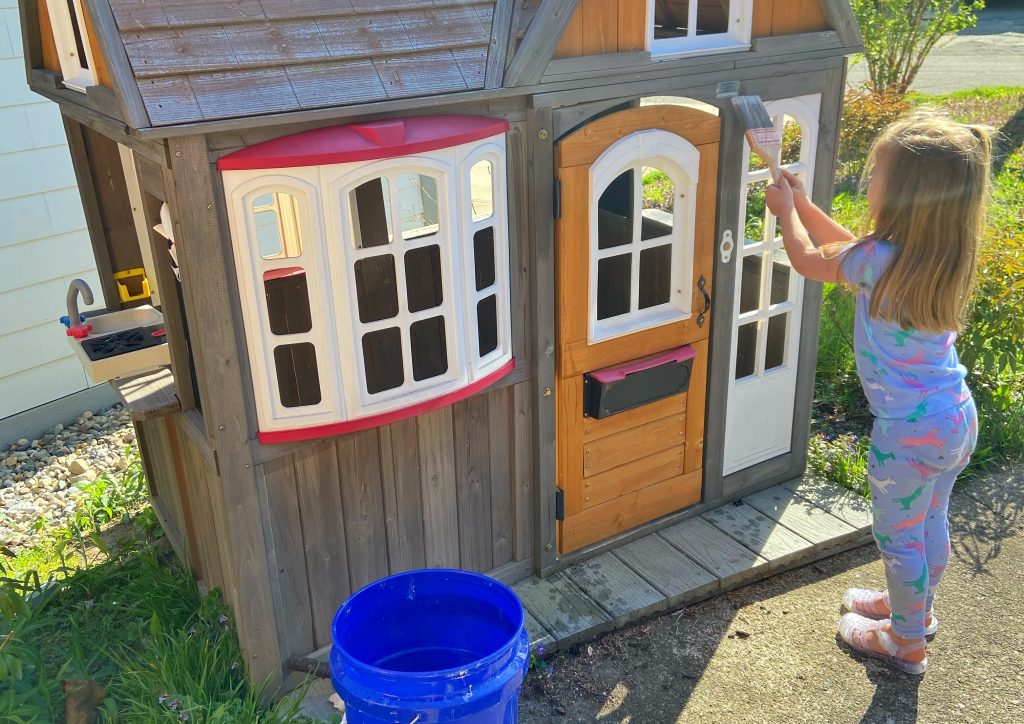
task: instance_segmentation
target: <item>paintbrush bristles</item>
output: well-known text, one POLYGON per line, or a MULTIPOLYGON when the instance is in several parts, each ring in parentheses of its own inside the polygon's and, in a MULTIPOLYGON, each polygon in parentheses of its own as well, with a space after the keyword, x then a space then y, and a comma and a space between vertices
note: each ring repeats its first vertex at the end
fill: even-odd
POLYGON ((781 147, 781 137, 774 125, 768 112, 759 96, 738 96, 730 99, 740 121, 746 130, 745 135, 752 151, 762 158, 768 166, 773 179, 777 182, 781 174, 777 160, 781 147))

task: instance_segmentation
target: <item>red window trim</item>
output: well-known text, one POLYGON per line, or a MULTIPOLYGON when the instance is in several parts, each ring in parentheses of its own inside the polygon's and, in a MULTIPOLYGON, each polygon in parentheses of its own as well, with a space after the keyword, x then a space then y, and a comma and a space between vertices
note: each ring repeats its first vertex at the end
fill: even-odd
POLYGON ((506 120, 472 115, 440 115, 415 117, 327 127, 281 137, 241 149, 218 159, 217 166, 220 171, 289 168, 391 158, 452 147, 506 133, 510 127, 506 120))
POLYGON ((318 426, 261 432, 257 433, 260 444, 270 444, 303 441, 359 431, 379 427, 433 411, 467 398, 499 381, 514 369, 515 359, 513 358, 496 371, 467 386, 430 400, 408 407, 362 418, 318 426))

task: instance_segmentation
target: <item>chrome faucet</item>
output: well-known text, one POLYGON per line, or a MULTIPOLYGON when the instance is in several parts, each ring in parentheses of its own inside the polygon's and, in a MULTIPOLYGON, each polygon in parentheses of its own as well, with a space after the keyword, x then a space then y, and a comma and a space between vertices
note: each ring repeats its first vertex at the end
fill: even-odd
POLYGON ((80 315, 77 296, 80 292, 85 305, 92 305, 94 301, 93 292, 87 283, 83 280, 79 278, 75 278, 70 282, 67 293, 66 300, 68 315, 69 325, 73 327, 81 324, 80 315))

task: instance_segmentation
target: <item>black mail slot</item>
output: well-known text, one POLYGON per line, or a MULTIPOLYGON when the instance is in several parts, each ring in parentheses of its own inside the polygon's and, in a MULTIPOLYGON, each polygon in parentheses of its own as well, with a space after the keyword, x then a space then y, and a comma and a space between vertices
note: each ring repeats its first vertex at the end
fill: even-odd
POLYGON ((688 345, 656 355, 602 370, 584 374, 584 416, 601 419, 646 404, 687 391, 690 378, 695 350, 688 345))

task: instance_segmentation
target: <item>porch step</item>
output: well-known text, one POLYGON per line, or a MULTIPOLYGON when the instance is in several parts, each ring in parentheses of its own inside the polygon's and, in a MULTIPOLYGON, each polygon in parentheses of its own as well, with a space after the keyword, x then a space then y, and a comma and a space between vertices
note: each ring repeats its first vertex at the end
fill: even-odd
POLYGON ((580 643, 641 618, 703 600, 739 586, 871 542, 871 503, 832 483, 800 478, 748 496, 652 534, 543 579, 532 577, 513 586, 527 609, 532 646, 543 644, 545 654, 580 643))

